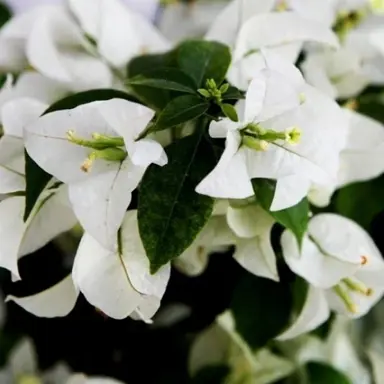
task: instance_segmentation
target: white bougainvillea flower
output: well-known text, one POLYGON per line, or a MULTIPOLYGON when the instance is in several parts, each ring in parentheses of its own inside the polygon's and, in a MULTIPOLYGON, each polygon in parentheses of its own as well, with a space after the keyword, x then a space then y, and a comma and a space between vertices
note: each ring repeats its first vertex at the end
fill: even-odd
POLYGON ((260 207, 254 204, 237 208, 229 207, 227 213, 227 220, 230 227, 237 236, 236 247, 234 257, 242 267, 257 276, 271 279, 277 281, 279 280, 276 262, 276 256, 273 250, 271 242, 271 231, 275 222, 271 216, 260 207))
POLYGON ((75 285, 91 304, 112 318, 121 319, 131 316, 136 319, 149 321, 158 309, 170 276, 170 264, 165 265, 154 275, 150 275, 149 263, 138 232, 137 211, 127 211, 121 228, 115 239, 115 247, 114 251, 106 249, 86 232, 83 236, 76 255, 72 274, 75 285))
POLYGON ((224 215, 217 215, 212 217, 196 238, 189 248, 186 249, 174 262, 175 266, 184 273, 190 276, 197 276, 204 272, 209 260, 209 256, 211 253, 224 252, 236 243, 236 237, 228 226, 224 215))
POLYGON ((126 65, 129 60, 135 56, 148 52, 154 53, 167 50, 170 46, 164 37, 144 17, 128 7, 121 0, 69 0, 70 6, 80 23, 85 32, 91 36, 97 43, 97 49, 100 55, 106 59, 114 66, 120 68, 126 65))
POLYGON ((334 48, 338 48, 338 41, 336 36, 329 28, 322 24, 312 20, 304 18, 298 14, 292 11, 279 13, 275 12, 255 15, 246 22, 239 32, 234 49, 232 63, 228 75, 230 82, 241 89, 246 89, 249 83, 258 71, 264 67, 264 61, 260 50, 267 48, 274 53, 279 55, 292 63, 296 61, 303 47, 304 42, 314 42, 324 44, 334 48))
POLYGON ((249 346, 235 329, 235 322, 231 313, 228 311, 217 317, 216 322, 197 336, 192 344, 188 363, 190 375, 193 377, 201 370, 206 367, 221 365, 225 365, 230 368, 230 372, 227 378, 229 383, 273 383, 290 375, 294 369, 294 365, 292 361, 275 355, 265 348, 252 351, 249 346))
POLYGON ((363 316, 384 295, 384 284, 381 278, 384 268, 384 262, 380 253, 371 238, 361 227, 351 220, 335 214, 319 214, 310 220, 307 234, 304 238, 301 251, 293 234, 288 231, 284 232, 282 238, 283 255, 289 267, 297 274, 301 276, 316 288, 322 289, 330 308, 335 311, 353 317, 363 316))
POLYGON ((61 362, 57 363, 54 367, 47 371, 43 372, 39 372, 38 364, 38 360, 34 346, 30 339, 25 338, 13 347, 9 355, 6 366, 0 371, 0 379, 3 384, 20 383, 41 383, 62 384, 67 382, 72 375, 68 366, 61 362))
POLYGON ((247 92, 244 111, 238 124, 227 119, 212 123, 210 127, 210 135, 215 138, 226 138, 226 147, 217 167, 195 188, 198 193, 220 198, 244 199, 254 195, 251 178, 268 178, 278 180, 278 189, 272 204, 271 210, 280 210, 296 204, 308 193, 311 182, 331 180, 336 178, 339 162, 339 155, 345 141, 346 131, 344 116, 336 103, 305 83, 296 67, 274 55, 266 55, 266 67, 252 81, 247 92))
POLYGON ((190 247, 180 256, 174 261, 174 265, 184 273, 190 276, 196 276, 203 273, 208 263, 210 254, 229 251, 230 247, 235 247, 234 258, 243 268, 257 276, 268 278, 274 280, 278 280, 278 276, 276 264, 276 257, 271 245, 270 234, 274 221, 270 216, 255 205, 247 205, 247 206, 235 208, 227 207, 224 215, 222 211, 213 216, 197 237, 190 247))
POLYGON ((76 224, 77 220, 73 213, 68 200, 68 192, 66 186, 62 186, 57 189, 48 189, 43 192, 38 201, 28 220, 24 223, 23 218, 25 206, 25 197, 20 196, 10 197, 0 202, 0 241, 2 245, 0 251, 0 266, 7 269, 12 272, 15 277, 20 278, 18 267, 18 259, 39 249, 60 234, 71 229, 76 224))
POLYGON ((377 177, 384 172, 384 160, 383 156, 384 150, 384 126, 371 118, 348 109, 344 109, 344 113, 348 119, 348 133, 346 146, 341 153, 340 158, 340 165, 338 173, 337 182, 333 184, 312 186, 309 196, 311 202, 318 206, 327 206, 330 202, 331 197, 335 190, 351 183, 366 181, 377 177))
POLYGON ((71 203, 78 218, 85 230, 107 248, 113 249, 117 232, 122 222, 125 212, 131 201, 131 193, 138 185, 147 167, 152 163, 163 165, 167 162, 166 154, 160 144, 150 139, 138 139, 154 115, 154 112, 146 107, 121 99, 113 99, 107 101, 93 102, 73 109, 54 112, 43 116, 34 124, 28 126, 25 132, 25 145, 30 156, 46 171, 61 181, 68 184, 71 203))
POLYGON ((73 309, 76 303, 78 295, 78 292, 73 283, 72 276, 70 275, 53 286, 36 294, 24 297, 16 297, 11 295, 7 296, 6 301, 13 301, 27 311, 39 317, 50 318, 67 316, 73 309))

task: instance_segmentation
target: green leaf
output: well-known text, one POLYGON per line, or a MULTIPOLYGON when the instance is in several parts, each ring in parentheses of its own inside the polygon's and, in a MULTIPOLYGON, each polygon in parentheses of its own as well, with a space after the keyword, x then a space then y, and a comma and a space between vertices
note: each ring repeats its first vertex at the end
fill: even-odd
MULTIPOLYGON (((26 194, 26 203, 23 220, 26 221, 34 207, 38 198, 52 177, 52 176, 39 167, 29 155, 25 152, 26 194)), ((120 91, 109 89, 99 89, 79 93, 72 95, 58 101, 49 107, 43 114, 66 109, 72 109, 80 105, 99 100, 108 100, 114 98, 120 98, 132 101, 138 101, 133 96, 120 91)))
POLYGON ((201 116, 208 110, 209 106, 208 102, 194 95, 185 95, 177 98, 169 102, 160 114, 153 128, 153 131, 157 131, 166 129, 189 121, 201 116))
POLYGON ((304 234, 307 231, 309 218, 309 206, 307 198, 304 199, 296 205, 286 209, 278 211, 270 211, 271 206, 275 192, 276 186, 276 181, 267 179, 253 179, 252 182, 256 197, 261 206, 265 210, 280 224, 293 232, 301 246, 304 234))
POLYGON ((142 75, 139 75, 127 81, 128 86, 135 86, 136 91, 140 87, 144 87, 174 91, 185 93, 189 93, 196 94, 196 88, 192 79, 188 75, 181 71, 177 69, 173 68, 164 68, 150 71, 142 75))
POLYGON ((322 363, 312 362, 306 365, 309 383, 314 384, 352 384, 352 382, 342 373, 331 366, 322 363))
POLYGON ((357 222, 366 229, 368 230, 375 216, 384 211, 384 176, 383 176, 367 182, 357 183, 347 186, 339 190, 334 199, 335 207, 337 212, 357 222))
POLYGON ((235 122, 238 122, 238 117, 236 109, 230 104, 221 104, 220 106, 222 111, 226 117, 235 122))
POLYGON ((253 349, 258 349, 263 347, 272 339, 281 333, 287 326, 290 320, 292 304, 292 296, 288 284, 281 282, 278 283, 246 273, 235 289, 233 294, 231 306, 235 320, 236 329, 253 349))
POLYGON ((139 191, 138 216, 139 231, 151 266, 151 272, 155 273, 161 266, 178 257, 185 249, 189 247, 210 217, 213 209, 214 202, 212 198, 195 193, 195 189, 199 182, 211 171, 215 164, 215 157, 211 145, 203 139, 203 132, 186 137, 172 144, 166 148, 169 163, 162 168, 154 165, 150 166, 143 178, 139 191))
POLYGON ((243 93, 238 89, 236 87, 230 86, 226 92, 222 95, 222 100, 237 100, 244 99, 245 97, 243 93))
MULTIPOLYGON (((130 61, 127 68, 128 79, 132 79, 138 76, 148 77, 147 74, 153 72, 154 70, 159 71, 177 67, 177 54, 176 49, 163 54, 156 54, 139 56, 130 61)), ((172 98, 172 96, 169 90, 161 89, 156 89, 152 87, 148 87, 131 85, 130 87, 136 96, 146 105, 158 111, 164 108, 172 98)))
POLYGON ((178 48, 178 60, 179 68, 190 75, 195 81, 196 86, 199 87, 205 86, 206 79, 213 79, 219 86, 223 81, 227 73, 231 60, 231 55, 229 47, 217 42, 198 40, 190 40, 181 44, 178 48))

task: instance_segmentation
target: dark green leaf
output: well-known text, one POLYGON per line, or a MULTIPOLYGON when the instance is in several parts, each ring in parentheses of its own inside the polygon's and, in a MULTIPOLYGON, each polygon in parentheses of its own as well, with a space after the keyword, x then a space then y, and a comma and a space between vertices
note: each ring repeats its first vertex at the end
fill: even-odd
POLYGON ((216 365, 214 366, 210 366, 202 368, 191 381, 191 384, 220 384, 224 382, 226 378, 230 373, 230 368, 226 365, 216 365))
POLYGON ((307 364, 307 371, 309 382, 311 384, 352 384, 352 382, 342 373, 331 366, 321 363, 312 362, 307 364))
POLYGON ((11 12, 7 6, 2 2, 0 2, 0 27, 1 27, 10 19, 12 15, 11 12))
POLYGON ((127 84, 130 86, 134 85, 136 90, 140 87, 146 87, 158 89, 162 89, 171 91, 175 91, 185 93, 189 93, 196 94, 196 88, 192 79, 188 75, 177 69, 173 68, 164 68, 150 71, 142 75, 139 75, 129 80, 128 80, 127 84))
MULTIPOLYGON (((145 55, 137 57, 130 61, 127 68, 128 78, 131 79, 141 75, 148 78, 147 74, 153 72, 154 70, 159 71, 172 68, 177 68, 177 54, 176 50, 175 50, 162 54, 145 55)), ((164 108, 172 98, 171 92, 168 90, 160 89, 156 89, 152 87, 148 87, 131 85, 130 87, 136 96, 146 105, 158 111, 164 108)))
POLYGON ((229 47, 217 42, 198 40, 192 40, 182 43, 178 48, 178 62, 180 69, 189 74, 195 81, 197 87, 204 87, 207 79, 214 79, 218 86, 222 83, 227 73, 231 60, 231 55, 229 47))
POLYGON ((221 104, 220 106, 222 111, 226 117, 227 117, 233 121, 237 122, 239 120, 238 117, 236 110, 232 105, 228 104, 221 104))
POLYGON ((384 210, 384 176, 379 177, 379 178, 366 182, 352 184, 341 189, 335 197, 335 207, 337 212, 355 221, 368 230, 375 216, 384 210))
POLYGON ((278 283, 262 278, 247 273, 234 290, 231 306, 235 320, 237 330, 253 349, 258 349, 263 347, 272 339, 281 333, 289 324, 292 305, 292 297, 290 292, 289 285, 282 282, 278 283))
POLYGON ((226 92, 222 95, 222 100, 237 100, 244 99, 245 97, 243 93, 238 89, 232 86, 230 86, 226 92))
MULTIPOLYGON (((44 189, 52 177, 37 165, 29 155, 25 152, 26 192, 26 203, 24 215, 24 221, 26 221, 34 207, 37 200, 44 189)), ((99 89, 79 93, 72 95, 58 101, 49 107, 44 113, 45 114, 56 111, 75 108, 77 106, 99 100, 108 100, 114 98, 120 98, 132 101, 137 101, 135 98, 128 94, 120 91, 109 89, 99 89)))
POLYGON ((257 200, 266 211, 270 213, 273 218, 280 224, 294 233, 300 245, 304 235, 307 230, 309 218, 309 206, 308 201, 305 197, 301 202, 296 205, 286 209, 278 211, 270 211, 271 206, 275 192, 276 186, 276 181, 265 179, 253 179, 252 182, 257 200))
POLYGON ((180 124, 185 123, 198 117, 204 114, 208 110, 209 106, 208 102, 194 95, 185 95, 177 98, 169 102, 160 114, 154 127, 152 131, 157 131, 166 129, 180 124))
POLYGON ((140 234, 148 257, 150 261, 152 274, 156 272, 161 266, 178 257, 192 242, 211 216, 214 202, 212 198, 195 193, 195 189, 199 182, 211 171, 215 164, 215 159, 212 147, 202 137, 202 132, 182 139, 170 145, 166 150, 168 157, 168 163, 165 167, 150 166, 143 179, 139 190, 138 219, 140 234))

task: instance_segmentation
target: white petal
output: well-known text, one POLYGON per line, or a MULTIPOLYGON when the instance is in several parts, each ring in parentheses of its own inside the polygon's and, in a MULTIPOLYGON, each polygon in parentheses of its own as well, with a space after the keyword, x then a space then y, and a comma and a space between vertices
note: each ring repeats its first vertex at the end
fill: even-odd
MULTIPOLYGON (((0 138, 0 164, 9 168, 14 169, 13 164, 19 158, 24 156, 24 144, 22 139, 18 137, 9 136, 5 135, 0 138)), ((23 160, 24 163, 24 157, 23 160)))
POLYGON ((259 115, 264 105, 267 89, 267 79, 261 75, 254 78, 249 85, 246 95, 245 109, 244 120, 246 122, 250 122, 257 121, 259 115))
POLYGON ((323 290, 310 286, 309 286, 306 300, 301 312, 295 321, 290 327, 277 337, 278 340, 287 340, 292 339, 309 332, 315 329, 326 321, 330 315, 330 310, 323 290))
POLYGON ((132 147, 134 142, 147 127, 149 123, 153 118, 156 113, 152 110, 139 104, 127 100, 119 99, 112 99, 105 101, 99 102, 97 107, 99 112, 110 126, 111 128, 124 137, 125 143, 129 152, 132 147))
POLYGON ((25 126, 37 120, 43 112, 47 109, 47 105, 36 100, 28 98, 21 98, 11 101, 7 102, 1 109, 1 120, 3 124, 4 130, 4 134, 9 135, 16 137, 23 138, 23 130, 25 126))
POLYGON ((80 106, 74 109, 53 112, 43 116, 34 123, 25 128, 25 146, 30 156, 47 172, 51 174, 61 181, 67 183, 85 180, 96 174, 108 171, 110 167, 114 167, 116 163, 112 163, 102 160, 96 160, 91 172, 86 173, 81 170, 81 166, 92 150, 72 143, 68 141, 67 136, 68 131, 73 130, 76 136, 87 140, 92 138, 92 134, 96 132, 102 134, 110 136, 116 136, 116 132, 112 130, 98 113, 97 106, 99 102, 95 102, 80 106))
POLYGON ((170 275, 170 264, 163 266, 157 273, 153 274, 150 273, 150 264, 145 251, 140 237, 137 220, 137 211, 127 211, 120 233, 121 241, 122 256, 127 266, 127 272, 131 283, 137 291, 143 294, 156 297, 156 298, 161 299, 164 294, 170 275))
POLYGON ((276 186, 275 194, 270 208, 271 211, 277 211, 285 209, 293 206, 299 203, 302 199, 306 197, 309 191, 311 184, 309 180, 306 177, 293 175, 294 176, 289 176, 278 179, 276 186))
POLYGON ((226 119, 222 119, 224 120, 216 121, 212 121, 210 124, 209 129, 209 133, 212 138, 226 138, 228 134, 229 130, 234 132, 239 129, 239 123, 231 121, 232 120, 226 119))
POLYGON ((0 263, 1 267, 6 268, 19 278, 19 274, 17 262, 18 260, 18 252, 24 231, 23 213, 24 209, 24 197, 10 197, 0 202, 0 241, 1 245, 0 250, 0 263))
POLYGON ((83 294, 90 304, 99 309, 110 317, 117 319, 123 319, 130 315, 137 307, 141 302, 141 295, 134 289, 129 280, 127 273, 127 267, 124 262, 121 255, 116 252, 105 249, 95 240, 89 234, 84 234, 79 246, 75 259, 72 273, 75 284, 83 294))
POLYGON ((75 213, 81 224, 88 233, 100 242, 105 248, 112 249, 115 243, 117 232, 121 225, 126 211, 131 201, 131 193, 136 188, 144 173, 145 169, 133 165, 127 158, 122 164, 116 163, 110 171, 95 175, 84 181, 75 183, 69 186, 69 193, 71 202, 75 213))
POLYGON ((152 318, 157 312, 159 309, 161 304, 161 300, 156 296, 143 296, 141 302, 137 308, 130 316, 133 320, 142 321, 148 324, 153 324, 152 318))
POLYGON ((57 284, 46 290, 32 296, 22 297, 8 296, 5 301, 13 301, 27 311, 37 316, 46 318, 61 317, 68 315, 72 310, 76 304, 78 293, 73 284, 72 277, 69 276, 57 284))
POLYGON ((23 176, 18 173, 8 169, 5 167, 0 166, 0 194, 5 194, 23 191, 25 190, 25 180, 24 176, 23 176))
POLYGON ((241 58, 250 51, 264 47, 274 46, 297 42, 313 41, 329 45, 334 47, 338 47, 338 40, 335 34, 331 30, 320 23, 303 18, 294 12, 282 12, 280 13, 269 13, 256 15, 249 19, 242 28, 239 34, 234 55, 235 60, 241 58))
POLYGON ((269 231, 274 223, 274 221, 271 216, 254 203, 243 208, 236 208, 229 206, 227 212, 227 221, 229 226, 236 235, 243 238, 251 238, 269 231))
POLYGON ((147 139, 143 139, 138 141, 134 145, 134 152, 130 156, 132 163, 138 166, 146 167, 153 163, 163 167, 168 161, 167 156, 163 148, 160 144, 153 140, 147 139))
POLYGON ((206 40, 215 40, 231 46, 235 43, 236 38, 242 25, 250 18, 255 15, 271 11, 275 4, 275 0, 256 1, 252 0, 236 0, 230 2, 228 6, 220 13, 207 33, 205 37, 206 40))
POLYGON ((37 373, 38 367, 37 358, 34 346, 31 340, 27 338, 24 338, 17 344, 13 348, 8 359, 10 367, 14 377, 19 377, 20 375, 27 374, 32 375, 37 373))
POLYGON ((304 278, 316 287, 329 288, 339 283, 341 279, 351 276, 359 269, 362 261, 362 256, 370 255, 372 252, 372 244, 367 240, 367 236, 363 229, 350 220, 334 214, 318 214, 309 222, 309 232, 313 239, 320 245, 321 249, 311 240, 306 235, 304 238, 301 253, 299 251, 297 241, 291 232, 285 231, 282 237, 283 254, 286 261, 290 268, 296 273, 304 278))
POLYGON ((234 256, 235 260, 237 260, 241 266, 254 275, 278 281, 279 279, 277 270, 276 257, 271 244, 270 235, 271 226, 268 231, 251 239, 242 239, 237 242, 236 249, 234 256))
POLYGON ((50 192, 48 196, 42 195, 40 199, 37 203, 28 220, 25 229, 19 251, 19 257, 33 252, 39 249, 60 234, 73 228, 77 222, 77 220, 73 212, 68 199, 68 191, 66 186, 62 186, 57 192, 50 192))
POLYGON ((246 198, 255 195, 246 168, 246 161, 243 150, 239 149, 240 141, 240 136, 238 133, 228 132, 226 143, 226 147, 222 156, 219 162, 213 171, 204 178, 201 183, 197 186, 196 191, 201 194, 219 198, 246 198))
POLYGON ((27 52, 28 58, 31 64, 43 74, 53 79, 69 84, 78 90, 94 87, 106 87, 111 85, 112 81, 112 75, 108 67, 100 60, 87 53, 83 47, 87 45, 87 43, 81 32, 68 16, 67 14, 57 9, 53 9, 51 13, 41 16, 38 21, 34 26, 28 39, 27 52))

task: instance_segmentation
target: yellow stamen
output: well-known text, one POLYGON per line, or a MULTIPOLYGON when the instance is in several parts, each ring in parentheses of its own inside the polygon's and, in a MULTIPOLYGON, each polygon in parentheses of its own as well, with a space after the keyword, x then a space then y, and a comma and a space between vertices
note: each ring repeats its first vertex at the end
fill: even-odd
POLYGON ((368 262, 368 257, 364 255, 362 255, 361 258, 361 265, 366 265, 368 262))
POLYGON ((335 285, 337 286, 333 287, 334 292, 335 292, 343 302, 348 310, 350 312, 353 314, 357 314, 358 312, 358 308, 356 304, 353 301, 346 290, 345 290, 339 285, 335 285))
POLYGON ((349 278, 346 278, 342 280, 345 285, 351 290, 358 293, 368 296, 372 295, 373 291, 371 288, 366 287, 363 283, 355 281, 349 278))

